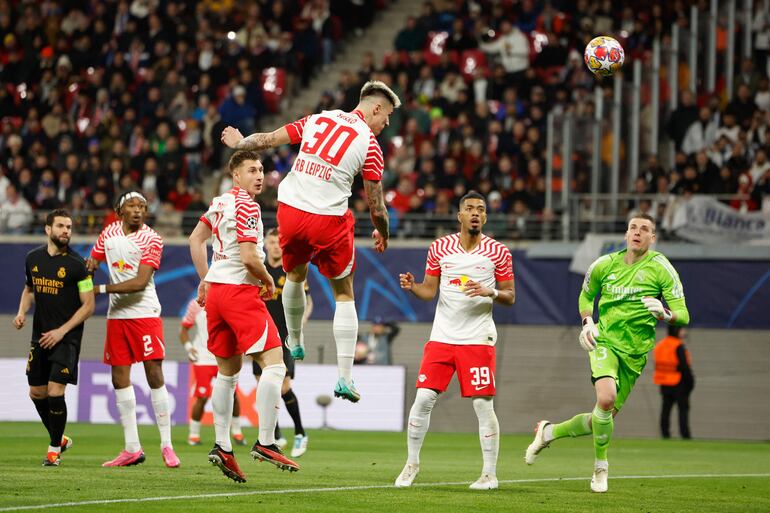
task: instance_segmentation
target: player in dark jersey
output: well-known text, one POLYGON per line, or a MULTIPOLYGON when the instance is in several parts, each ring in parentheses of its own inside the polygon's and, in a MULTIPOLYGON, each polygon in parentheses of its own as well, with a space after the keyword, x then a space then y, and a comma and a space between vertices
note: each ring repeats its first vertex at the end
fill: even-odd
MULTIPOLYGON (((283 348, 283 359, 287 368, 287 372, 281 387, 281 396, 288 412, 292 418, 295 428, 295 435, 291 453, 291 457, 300 457, 306 452, 309 439, 303 428, 299 409, 298 400, 291 387, 291 382, 295 374, 295 364, 290 351, 285 342, 288 334, 282 301, 282 293, 286 278, 286 274, 282 268, 282 252, 278 239, 279 231, 274 228, 269 231, 265 237, 266 260, 265 265, 275 284, 275 291, 273 297, 265 302, 268 311, 276 324, 281 339, 284 343, 283 348)), ((307 305, 304 313, 303 326, 311 314, 313 306, 311 297, 307 292, 307 281, 305 281, 305 289, 307 305)), ((276 443, 283 449, 287 443, 280 430, 276 425, 276 443)), ((255 360, 253 364, 253 372, 258 380, 261 375, 262 370, 255 360)))
POLYGON ((12 323, 19 330, 25 326, 27 313, 34 302, 35 306, 31 343, 26 371, 30 388, 30 396, 50 437, 50 444, 43 466, 59 466, 60 454, 72 445, 72 440, 64 434, 67 417, 67 408, 64 395, 67 384, 77 384, 78 365, 84 321, 93 314, 94 308, 93 284, 83 259, 69 248, 72 230, 72 218, 66 210, 58 209, 47 214, 45 232, 48 238, 47 244, 27 253, 25 264, 26 283, 22 291, 18 313, 12 323))

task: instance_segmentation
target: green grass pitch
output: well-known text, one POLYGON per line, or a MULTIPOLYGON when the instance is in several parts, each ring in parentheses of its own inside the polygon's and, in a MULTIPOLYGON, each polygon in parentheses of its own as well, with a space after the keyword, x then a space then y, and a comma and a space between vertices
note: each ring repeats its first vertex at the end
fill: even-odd
MULTIPOLYGON (((268 463, 255 463, 248 454, 249 447, 236 447, 236 454, 249 482, 239 485, 227 479, 205 459, 213 436, 213 428, 203 428, 204 446, 186 446, 186 427, 174 427, 174 445, 183 465, 177 469, 165 469, 160 457, 158 432, 153 425, 139 428, 148 461, 137 467, 104 469, 100 463, 115 456, 122 446, 122 432, 118 425, 71 424, 66 432, 76 441, 59 468, 41 468, 47 445, 42 426, 34 423, 0 423, 0 511, 117 512, 130 511, 176 513, 223 511, 346 512, 432 513, 513 511, 522 512, 588 511, 593 512, 770 512, 770 443, 616 439, 611 446, 609 493, 598 495, 588 492, 593 454, 591 439, 560 440, 543 452, 535 466, 525 466, 522 455, 531 437, 511 434, 502 437, 498 473, 500 489, 487 492, 470 491, 467 486, 480 474, 481 458, 477 434, 429 433, 422 453, 421 472, 411 489, 394 489, 391 485, 405 462, 405 434, 332 431, 310 431, 310 450, 298 461, 303 468, 295 474, 280 471, 268 463)), ((246 429, 247 438, 256 436, 256 430, 246 429)))

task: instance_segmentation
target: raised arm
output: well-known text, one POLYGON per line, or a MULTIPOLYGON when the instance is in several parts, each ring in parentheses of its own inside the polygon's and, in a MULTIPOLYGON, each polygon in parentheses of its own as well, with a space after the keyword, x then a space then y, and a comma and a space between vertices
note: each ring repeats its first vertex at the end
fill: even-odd
POLYGON ((221 137, 221 142, 231 148, 241 150, 250 150, 259 151, 291 143, 289 134, 286 128, 282 127, 270 133, 257 133, 244 137, 238 129, 228 126, 223 131, 221 137))

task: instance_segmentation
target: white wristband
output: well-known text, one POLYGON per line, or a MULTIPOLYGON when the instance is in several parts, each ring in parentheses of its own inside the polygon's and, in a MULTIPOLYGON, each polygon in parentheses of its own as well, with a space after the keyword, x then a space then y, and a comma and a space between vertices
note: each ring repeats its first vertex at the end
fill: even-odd
POLYGON ((99 294, 106 294, 106 285, 104 284, 100 284, 102 285, 98 285, 98 290, 99 294))
POLYGON ((493 289, 493 300, 497 299, 499 295, 499 291, 497 289, 493 289))

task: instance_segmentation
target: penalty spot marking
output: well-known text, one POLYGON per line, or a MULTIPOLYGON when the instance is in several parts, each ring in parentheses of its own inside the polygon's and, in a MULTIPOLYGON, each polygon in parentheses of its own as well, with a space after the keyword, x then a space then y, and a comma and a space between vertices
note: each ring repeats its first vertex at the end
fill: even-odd
MULTIPOLYGON (((96 505, 127 503, 140 503, 179 500, 191 500, 211 498, 294 494, 385 489, 394 489, 394 485, 362 485, 358 486, 272 490, 261 490, 227 493, 215 493, 188 495, 129 498, 117 499, 79 501, 23 506, 1 507, 0 512, 23 511, 96 505)), ((614 480, 675 479, 698 479, 754 477, 765 478, 770 477, 770 473, 744 473, 742 474, 688 474, 666 475, 641 475, 615 476, 610 479, 614 480)), ((566 477, 562 478, 539 478, 527 479, 499 480, 499 484, 519 484, 570 481, 585 481, 591 479, 586 477, 566 477)), ((421 488, 469 485, 469 482, 439 482, 435 483, 413 483, 412 488, 421 488)))

